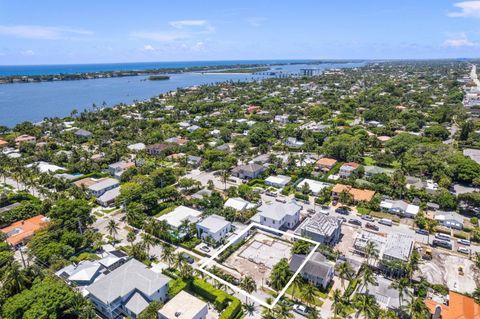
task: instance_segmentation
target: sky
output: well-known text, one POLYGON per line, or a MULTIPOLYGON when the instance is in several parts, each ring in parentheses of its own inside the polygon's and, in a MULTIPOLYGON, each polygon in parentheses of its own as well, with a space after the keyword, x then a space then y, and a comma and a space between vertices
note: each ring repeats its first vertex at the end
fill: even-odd
POLYGON ((202 1, 94 0, 71 1, 59 0, 0 0, 0 65, 98 63, 168 61, 282 59, 400 59, 465 58, 480 57, 480 1, 414 0, 389 1, 385 0, 258 0, 226 1, 206 0, 202 1))

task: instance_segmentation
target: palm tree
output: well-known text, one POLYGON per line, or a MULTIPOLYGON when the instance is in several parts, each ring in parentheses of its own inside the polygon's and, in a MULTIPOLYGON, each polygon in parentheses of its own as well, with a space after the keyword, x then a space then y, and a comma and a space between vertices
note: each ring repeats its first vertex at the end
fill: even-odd
POLYGON ((278 302, 273 311, 276 316, 275 318, 280 319, 290 319, 294 317, 293 313, 292 312, 293 307, 286 302, 282 300, 278 302))
POLYGON ((379 311, 379 307, 374 297, 374 296, 366 294, 357 294, 355 297, 354 303, 355 307, 358 311, 356 315, 357 319, 361 314, 366 319, 371 319, 376 317, 379 311))
POLYGON ((118 233, 118 228, 119 230, 117 223, 112 219, 110 219, 108 224, 107 225, 107 230, 112 238, 114 243, 116 241, 116 237, 115 237, 118 233))
POLYGON ((277 319, 276 313, 270 308, 264 308, 261 314, 262 318, 263 319, 277 319))
POLYGON ((136 235, 134 231, 132 230, 130 231, 129 231, 126 238, 127 242, 128 242, 132 245, 136 238, 136 235))
POLYGON ((422 297, 414 297, 416 298, 411 298, 410 300, 404 308, 404 311, 409 315, 411 319, 420 319, 424 318, 429 315, 429 312, 422 297))
POLYGON ((375 259, 378 258, 379 254, 378 248, 377 248, 375 243, 373 241, 369 241, 365 247, 364 253, 367 260, 367 264, 370 264, 370 258, 374 257, 373 258, 375 259))
POLYGON ((476 303, 480 303, 480 287, 477 287, 472 294, 473 298, 478 302, 476 303))
POLYGON ((307 319, 321 319, 320 316, 320 314, 317 308, 316 307, 312 307, 310 310, 309 314, 307 315, 307 319))
POLYGON ((307 304, 311 306, 314 305, 317 292, 316 287, 309 283, 305 285, 304 286, 301 292, 301 294, 303 299, 307 304))
POLYGON ((169 244, 164 244, 162 248, 162 253, 161 258, 165 261, 166 261, 170 269, 175 260, 174 248, 169 244))
POLYGON ((243 308, 248 315, 251 316, 252 316, 255 311, 255 305, 254 303, 250 303, 250 304, 245 303, 244 305, 243 303, 243 308))
POLYGON ((398 280, 392 282, 392 283, 390 286, 390 288, 398 290, 399 294, 399 304, 401 308, 403 299, 405 293, 408 293, 407 289, 409 285, 409 280, 403 277, 398 280))
POLYGON ((292 294, 291 294, 294 299, 296 299, 296 292, 301 290, 301 289, 304 284, 303 278, 299 275, 297 275, 294 279, 292 283, 291 284, 292 290, 292 294))
POLYGON ((333 303, 331 307, 335 315, 335 316, 339 316, 343 311, 344 307, 342 295, 341 291, 338 288, 334 290, 333 289, 332 296, 333 303))
MULTIPOLYGON (((240 287, 244 290, 250 294, 255 291, 257 291, 257 288, 256 283, 252 277, 248 276, 245 276, 240 283, 240 287)), ((247 296, 246 298, 246 303, 247 301, 247 296)))
POLYGON ((371 285, 378 285, 376 278, 376 276, 370 266, 366 264, 362 264, 361 277, 361 284, 358 291, 362 291, 361 290, 360 288, 364 288, 368 293, 368 286, 371 285))
POLYGON ((158 243, 158 241, 156 238, 149 234, 144 234, 143 239, 143 245, 144 245, 148 255, 150 255, 150 248, 158 243))
POLYGON ((20 263, 13 261, 2 269, 3 274, 1 276, 1 285, 6 294, 10 296, 19 293, 23 290, 26 289, 29 281, 25 274, 21 269, 20 263))
POLYGON ((339 265, 337 269, 339 277, 342 279, 342 287, 344 287, 344 282, 345 280, 349 280, 349 282, 352 278, 352 273, 353 275, 354 271, 350 263, 346 261, 339 265))

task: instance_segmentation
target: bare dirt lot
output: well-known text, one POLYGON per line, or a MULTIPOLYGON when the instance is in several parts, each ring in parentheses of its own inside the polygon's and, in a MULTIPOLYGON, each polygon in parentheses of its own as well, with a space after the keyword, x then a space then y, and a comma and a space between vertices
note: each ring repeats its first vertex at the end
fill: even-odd
POLYGON ((434 251, 433 258, 432 260, 423 260, 420 264, 416 276, 423 277, 430 283, 441 284, 448 286, 449 289, 463 293, 471 293, 477 286, 480 282, 480 275, 476 269, 473 262, 465 258, 436 251, 434 251), (459 270, 460 267, 463 271, 463 276, 459 270))
POLYGON ((231 255, 224 263, 228 267, 236 269, 242 276, 251 276, 255 281, 259 287, 268 280, 273 266, 283 258, 287 258, 288 260, 292 257, 290 252, 291 246, 290 244, 270 236, 263 233, 257 232, 251 239, 238 250, 231 255))
POLYGON ((352 255, 351 251, 354 244, 356 235, 357 235, 358 229, 355 227, 351 226, 347 224, 343 224, 342 227, 342 236, 339 242, 339 243, 336 244, 335 248, 345 255, 352 255))

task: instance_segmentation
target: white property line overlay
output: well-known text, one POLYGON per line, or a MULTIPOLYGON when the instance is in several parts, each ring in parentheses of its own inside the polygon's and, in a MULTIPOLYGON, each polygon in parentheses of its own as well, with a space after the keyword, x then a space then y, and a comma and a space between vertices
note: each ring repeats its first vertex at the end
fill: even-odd
POLYGON ((295 278, 300 272, 316 251, 320 244, 319 242, 290 233, 253 222, 245 229, 232 239, 208 259, 200 264, 197 269, 203 273, 209 276, 227 286, 234 291, 241 294, 267 308, 272 309, 283 296, 290 285, 291 285, 295 278), (270 304, 252 295, 236 286, 213 274, 204 268, 220 255, 224 251, 235 242, 242 237, 254 227, 289 236, 297 239, 306 241, 314 245, 314 247, 291 278, 287 284, 282 290, 275 300, 270 304))

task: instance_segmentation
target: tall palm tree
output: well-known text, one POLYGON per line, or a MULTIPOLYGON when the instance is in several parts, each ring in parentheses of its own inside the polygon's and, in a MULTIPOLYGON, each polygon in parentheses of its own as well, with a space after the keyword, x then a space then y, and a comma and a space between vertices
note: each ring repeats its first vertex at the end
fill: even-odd
POLYGON ((367 264, 370 264, 370 258, 374 258, 374 259, 378 258, 379 254, 379 251, 376 245, 373 241, 369 241, 365 247, 364 253, 367 260, 367 264))
POLYGON ((129 231, 126 238, 127 242, 128 242, 132 245, 136 238, 135 232, 133 231, 129 231))
POLYGON ((355 297, 354 301, 354 305, 357 310, 358 310, 356 315, 357 319, 361 314, 366 319, 371 319, 376 318, 379 312, 379 307, 374 297, 374 296, 366 294, 357 294, 355 297))
POLYGON ((112 219, 110 219, 108 223, 106 228, 109 233, 109 235, 113 238, 113 242, 117 241, 116 240, 116 236, 118 233, 118 228, 119 230, 117 223, 112 219))
POLYGON ((297 275, 291 284, 292 290, 292 296, 294 299, 295 301, 296 297, 296 293, 297 291, 301 291, 302 286, 304 285, 304 281, 302 277, 303 276, 297 275))
POLYGON ((6 294, 10 296, 19 293, 23 290, 26 289, 29 281, 24 272, 23 272, 19 263, 14 261, 2 269, 2 274, 0 280, 2 288, 6 293, 6 294))
POLYGON ((164 244, 162 247, 162 253, 161 257, 168 265, 170 269, 172 265, 173 264, 175 259, 174 248, 169 244, 164 244))
POLYGON ((408 293, 407 289, 409 285, 409 282, 407 278, 406 278, 403 277, 398 280, 393 281, 391 285, 390 284, 390 288, 398 290, 399 296, 399 304, 401 308, 402 306, 402 305, 404 294, 408 293))
POLYGON ((282 300, 277 303, 277 304, 274 308, 274 314, 277 316, 274 318, 281 319, 290 319, 294 317, 293 312, 292 314, 293 307, 285 301, 282 300))
POLYGON ((376 276, 371 268, 368 264, 364 264, 362 265, 361 276, 361 284, 358 291, 361 291, 360 287, 361 288, 365 288, 368 294, 368 286, 371 285, 378 285, 376 278, 376 276))
POLYGON ((334 290, 333 289, 332 296, 333 303, 331 307, 333 311, 335 316, 337 316, 341 315, 344 309, 344 305, 343 301, 342 292, 338 288, 334 290))
POLYGON ((307 304, 311 306, 314 305, 317 292, 316 287, 309 283, 305 285, 304 286, 301 292, 301 294, 303 299, 307 304))
MULTIPOLYGON (((248 276, 245 276, 240 283, 240 287, 244 290, 250 294, 255 291, 257 291, 257 288, 256 283, 252 277, 248 276)), ((246 303, 247 301, 247 296, 246 298, 246 303)))
POLYGON ((143 245, 144 245, 148 255, 150 255, 150 248, 158 243, 158 240, 153 236, 149 234, 144 234, 143 239, 143 245))
POLYGON ((429 315, 429 312, 422 297, 414 297, 416 298, 411 298, 403 310, 409 315, 411 319, 422 319, 429 315))
POLYGON ((316 307, 312 307, 310 310, 309 314, 307 315, 307 319, 321 319, 320 314, 317 308, 316 307))
POLYGON ((350 263, 346 261, 339 265, 337 269, 339 277, 341 278, 342 286, 343 288, 344 286, 344 282, 345 280, 349 280, 350 281, 354 272, 354 271, 350 263))

